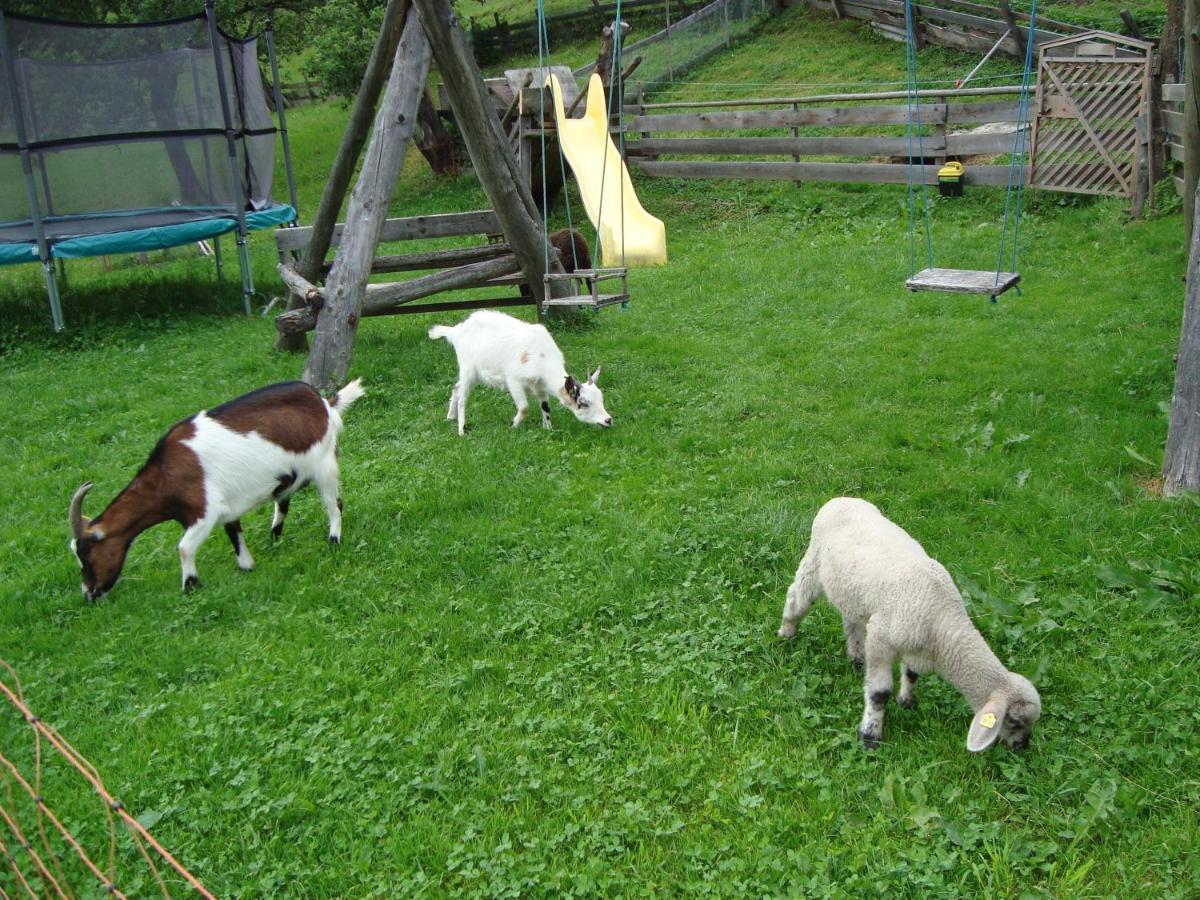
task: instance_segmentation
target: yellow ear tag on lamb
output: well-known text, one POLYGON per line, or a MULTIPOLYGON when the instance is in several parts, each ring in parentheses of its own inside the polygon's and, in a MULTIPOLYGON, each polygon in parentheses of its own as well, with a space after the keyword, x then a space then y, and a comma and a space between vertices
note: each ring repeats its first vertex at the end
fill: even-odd
POLYGON ((987 729, 995 727, 997 719, 995 714, 988 712, 981 716, 979 721, 981 726, 987 729))

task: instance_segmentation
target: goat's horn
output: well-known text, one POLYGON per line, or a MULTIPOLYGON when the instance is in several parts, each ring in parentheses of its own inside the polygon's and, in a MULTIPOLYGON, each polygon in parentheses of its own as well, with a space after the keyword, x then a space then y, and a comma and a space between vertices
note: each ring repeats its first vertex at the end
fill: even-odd
POLYGON ((74 536, 77 540, 84 536, 84 529, 90 524, 90 520, 85 519, 82 514, 82 507, 83 499, 93 486, 93 482, 87 481, 79 487, 72 498, 69 509, 69 522, 74 536))

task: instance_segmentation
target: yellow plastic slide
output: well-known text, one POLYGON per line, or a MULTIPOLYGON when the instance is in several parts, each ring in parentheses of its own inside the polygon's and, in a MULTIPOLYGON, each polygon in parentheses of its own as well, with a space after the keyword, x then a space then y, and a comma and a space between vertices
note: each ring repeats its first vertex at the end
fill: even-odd
POLYGON ((665 228, 664 223, 647 212, 638 200, 627 169, 607 130, 608 112, 601 79, 596 73, 592 75, 589 84, 585 115, 580 119, 566 118, 562 96, 562 89, 557 77, 551 73, 546 81, 553 94, 559 139, 566 158, 574 173, 588 216, 599 235, 602 260, 604 267, 661 265, 667 262, 665 228))

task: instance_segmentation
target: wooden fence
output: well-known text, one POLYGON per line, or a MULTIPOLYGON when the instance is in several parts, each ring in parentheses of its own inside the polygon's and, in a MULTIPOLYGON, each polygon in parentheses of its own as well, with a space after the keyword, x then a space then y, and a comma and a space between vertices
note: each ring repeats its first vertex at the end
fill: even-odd
MULTIPOLYGON (((909 116, 903 90, 862 94, 829 94, 809 97, 640 105, 626 121, 626 151, 632 166, 645 175, 666 177, 886 183, 907 183, 909 176, 908 159, 919 155, 916 139, 911 144, 903 131, 909 116), (785 160, 719 160, 713 156, 785 157, 785 160), (683 136, 696 133, 723 132, 718 136, 683 136), (844 128, 854 128, 853 134, 829 134, 844 128), (820 129, 821 134, 801 133, 803 129, 820 129), (762 131, 783 131, 782 135, 763 135, 762 131), (749 130, 759 133, 752 135, 735 133, 749 130), (876 128, 877 134, 860 133, 876 128)), ((985 158, 1011 153, 1018 114, 1017 87, 987 87, 921 91, 920 118, 924 132, 921 144, 926 164, 922 170, 925 183, 936 184, 938 164, 949 158, 985 157, 966 166, 965 185, 1007 185, 1011 167, 985 158)))
MULTIPOLYGON (((999 52, 1023 60, 1029 18, 1026 13, 1009 10, 1006 2, 992 5, 956 0, 938 0, 937 4, 913 3, 914 29, 918 50, 926 43, 974 53, 985 53, 999 42, 999 52)), ((840 18, 853 18, 869 22, 875 30, 885 37, 901 41, 906 37, 904 1, 900 0, 786 0, 788 5, 804 4, 831 11, 840 18)), ((1083 33, 1087 28, 1046 18, 1038 15, 1035 45, 1067 35, 1083 33)))

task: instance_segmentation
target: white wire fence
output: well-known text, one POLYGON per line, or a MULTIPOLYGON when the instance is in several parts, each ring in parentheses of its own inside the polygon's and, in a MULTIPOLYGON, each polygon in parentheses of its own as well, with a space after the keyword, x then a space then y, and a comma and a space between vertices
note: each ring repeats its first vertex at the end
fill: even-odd
MULTIPOLYGON (((642 60, 627 86, 627 91, 637 82, 649 87, 678 80, 691 68, 718 51, 729 47, 736 38, 744 34, 776 11, 774 0, 716 0, 652 35, 624 46, 620 54, 626 67, 638 56, 642 60)), ((574 75, 582 81, 589 77, 594 67, 594 63, 575 70, 574 75)))

